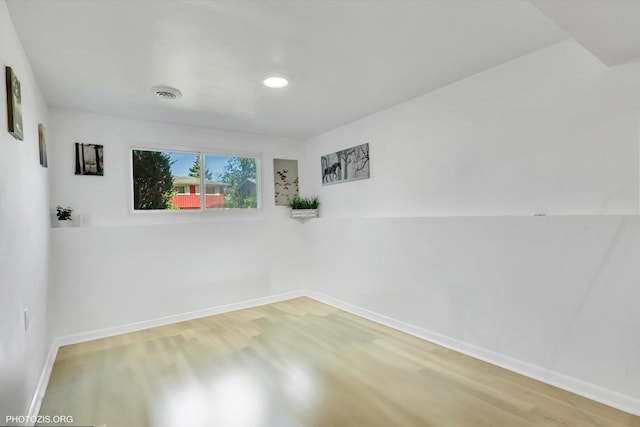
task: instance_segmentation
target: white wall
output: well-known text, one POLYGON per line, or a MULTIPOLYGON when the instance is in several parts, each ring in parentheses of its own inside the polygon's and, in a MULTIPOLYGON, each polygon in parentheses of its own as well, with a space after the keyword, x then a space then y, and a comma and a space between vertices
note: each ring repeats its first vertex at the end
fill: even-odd
POLYGON ((300 223, 287 219, 287 207, 275 207, 273 183, 273 158, 301 158, 304 146, 297 140, 236 133, 162 123, 59 110, 52 110, 51 155, 52 206, 60 204, 73 206, 76 213, 88 216, 88 227, 52 228, 51 319, 54 336, 59 337, 174 315, 299 289, 297 282, 301 241, 300 223), (262 156, 263 208, 255 212, 144 212, 130 213, 130 150, 132 146, 155 148, 214 148, 258 154, 262 156), (104 144, 105 173, 103 177, 74 175, 74 142, 104 144))
POLYGON ((44 363, 50 342, 46 337, 46 312, 48 269, 49 230, 48 213, 48 170, 39 165, 38 122, 48 127, 47 108, 33 76, 31 68, 16 34, 4 1, 0 1, 0 61, 2 77, 0 103, 0 416, 3 423, 6 415, 22 415, 26 412, 44 363), (7 122, 5 88, 5 66, 11 66, 21 82, 24 134, 24 141, 15 140, 7 131, 7 122), (23 309, 29 307, 30 324, 28 332, 24 331, 23 309))
POLYGON ((305 231, 310 250, 306 285, 312 290, 408 324, 456 346, 630 410, 640 413, 640 319, 638 312, 640 273, 640 221, 636 216, 639 210, 640 60, 612 68, 605 67, 573 41, 566 41, 513 61, 306 141, 301 192, 320 195, 322 219, 308 222, 305 231), (320 155, 366 142, 370 144, 371 179, 321 187, 320 155), (532 217, 536 213, 547 213, 548 217, 532 217))
POLYGON ((54 337, 63 337, 171 316, 272 295, 301 288, 297 282, 302 235, 300 223, 287 219, 264 219, 266 220, 151 225, 60 228, 52 229, 52 289, 51 306, 54 337))
POLYGON ((306 141, 307 152, 302 192, 318 194, 322 199, 324 216, 523 215, 538 213, 555 214, 637 214, 639 210, 638 150, 640 94, 640 61, 609 69, 573 41, 567 41, 515 60, 306 141), (320 187, 320 155, 366 142, 370 143, 371 179, 350 184, 320 187))

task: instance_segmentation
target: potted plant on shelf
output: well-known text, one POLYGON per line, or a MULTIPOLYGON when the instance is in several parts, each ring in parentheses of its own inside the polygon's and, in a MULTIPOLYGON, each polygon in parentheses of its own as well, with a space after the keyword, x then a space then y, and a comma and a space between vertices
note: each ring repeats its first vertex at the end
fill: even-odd
POLYGON ((319 200, 317 196, 307 198, 296 196, 290 200, 289 205, 291 209, 291 218, 297 218, 301 219, 310 218, 317 218, 318 216, 319 200))
POLYGON ((69 207, 63 207, 59 205, 56 208, 56 213, 59 227, 70 227, 72 223, 72 215, 73 209, 69 207))

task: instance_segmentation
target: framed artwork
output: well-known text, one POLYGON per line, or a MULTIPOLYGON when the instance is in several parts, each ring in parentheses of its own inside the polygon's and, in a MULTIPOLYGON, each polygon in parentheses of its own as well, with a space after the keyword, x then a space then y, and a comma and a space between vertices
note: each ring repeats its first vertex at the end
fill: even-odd
POLYGON ((21 88, 20 83, 13 71, 11 67, 7 66, 6 71, 7 106, 8 124, 8 132, 19 140, 23 140, 23 126, 22 115, 21 92, 21 88))
POLYGON ((358 180, 367 179, 370 177, 369 164, 369 143, 361 144, 347 149, 321 156, 322 186, 333 184, 358 180))
POLYGON ((39 122, 38 126, 39 146, 39 153, 40 165, 45 168, 48 166, 47 153, 46 143, 45 136, 45 129, 43 124, 39 122))
POLYGON ((75 175, 91 175, 104 176, 103 145, 75 143, 75 175))
POLYGON ((298 160, 278 159, 274 159, 274 179, 275 201, 275 206, 288 206, 291 199, 299 195, 298 160))

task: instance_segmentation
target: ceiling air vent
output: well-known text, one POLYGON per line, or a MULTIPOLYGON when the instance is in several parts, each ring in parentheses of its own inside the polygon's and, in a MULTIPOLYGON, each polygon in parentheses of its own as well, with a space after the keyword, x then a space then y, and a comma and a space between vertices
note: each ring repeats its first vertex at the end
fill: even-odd
POLYGON ((170 100, 180 98, 183 94, 177 89, 172 87, 164 86, 156 86, 151 88, 151 92, 155 94, 159 98, 170 100))

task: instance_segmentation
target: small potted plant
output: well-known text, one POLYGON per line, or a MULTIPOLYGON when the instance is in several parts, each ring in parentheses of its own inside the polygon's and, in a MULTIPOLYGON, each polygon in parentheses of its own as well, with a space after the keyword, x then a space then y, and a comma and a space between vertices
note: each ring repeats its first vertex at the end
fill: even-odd
POLYGON ((301 219, 310 218, 317 218, 318 216, 319 200, 317 196, 307 198, 296 196, 290 200, 289 205, 291 209, 291 218, 297 218, 301 219))
POLYGON ((69 207, 63 207, 59 205, 56 208, 56 212, 58 223, 60 227, 70 227, 71 225, 72 215, 73 209, 69 207))

